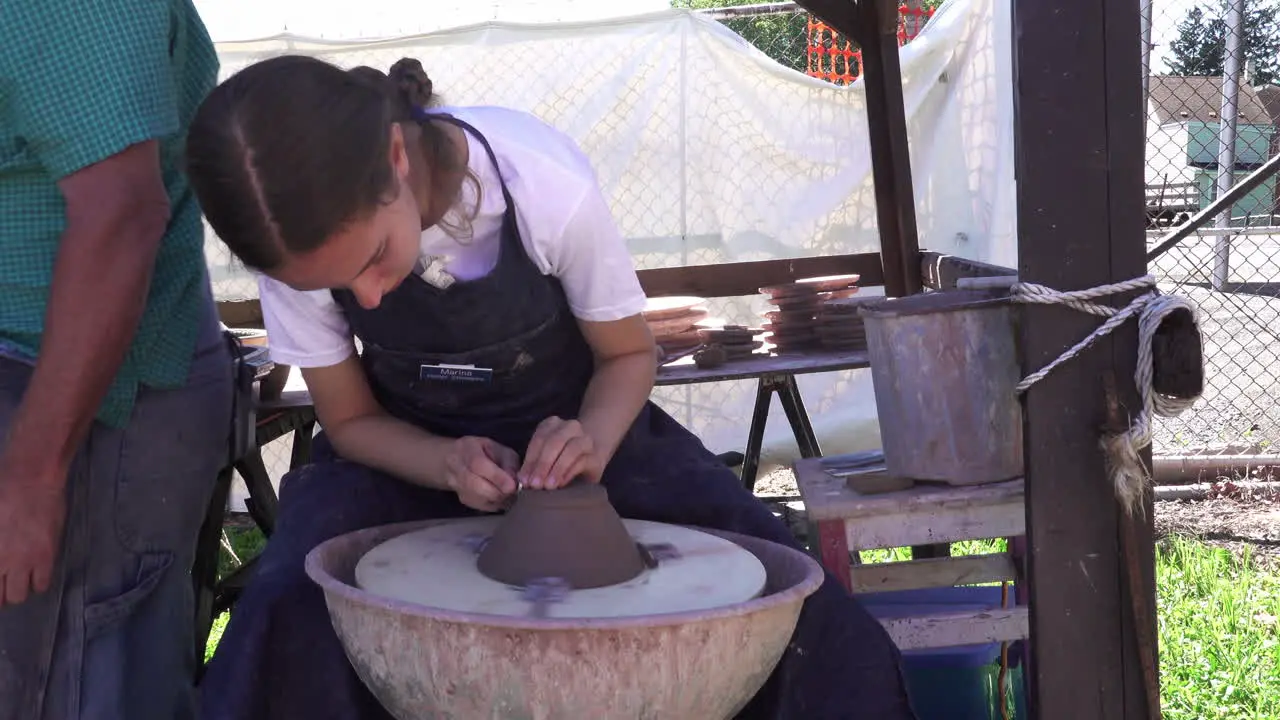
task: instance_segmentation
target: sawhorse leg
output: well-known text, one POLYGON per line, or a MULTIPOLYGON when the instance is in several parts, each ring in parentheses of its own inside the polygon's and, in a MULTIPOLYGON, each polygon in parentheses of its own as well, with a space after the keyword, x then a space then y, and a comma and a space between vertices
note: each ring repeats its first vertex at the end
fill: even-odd
POLYGON ((741 479, 747 490, 754 492, 764 433, 773 393, 777 393, 798 445, 802 458, 820 457, 821 451, 793 374, 766 374, 759 378, 756 397, 742 467, 741 479))
POLYGON ((218 565, 225 511, 234 474, 232 466, 228 465, 218 475, 211 501, 198 535, 197 546, 192 572, 195 600, 195 647, 197 662, 197 681, 203 671, 206 648, 213 621, 218 613, 216 606, 218 565))

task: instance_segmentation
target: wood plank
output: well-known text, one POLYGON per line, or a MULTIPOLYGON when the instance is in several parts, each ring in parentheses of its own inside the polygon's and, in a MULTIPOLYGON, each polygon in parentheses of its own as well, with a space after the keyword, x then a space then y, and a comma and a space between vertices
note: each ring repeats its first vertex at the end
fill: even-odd
POLYGON ((853 592, 881 592, 957 586, 1015 580, 1015 566, 1009 553, 993 553, 991 554, 865 564, 849 568, 853 592))
MULTIPOLYGON (((1104 50, 1107 59, 1106 76, 1107 167, 1109 171, 1107 224, 1111 231, 1110 254, 1110 279, 1118 280, 1144 276, 1148 271, 1145 207, 1139 207, 1145 191, 1146 96, 1141 84, 1132 78, 1142 76, 1141 47, 1132 41, 1142 24, 1136 3, 1105 3, 1104 50)), ((1154 500, 1152 487, 1144 499, 1145 512, 1130 525, 1137 565, 1141 576, 1135 580, 1150 614, 1146 619, 1135 618, 1129 584, 1121 581, 1120 602, 1127 609, 1121 616, 1123 663, 1125 669, 1124 716, 1130 718, 1160 718, 1158 621, 1156 611, 1154 500), (1141 654, 1146 649, 1152 662, 1150 677, 1144 677, 1141 654)), ((1123 408, 1139 408, 1142 403, 1133 379, 1138 356, 1138 335, 1135 321, 1112 337, 1111 358, 1114 376, 1124 380, 1115 384, 1123 408)), ((1152 449, 1149 445, 1140 452, 1144 467, 1152 468, 1152 449)), ((1117 535, 1125 531, 1120 518, 1116 517, 1117 535)), ((1121 539, 1116 541, 1123 555, 1126 543, 1121 539)), ((1135 294, 1123 297, 1122 302, 1129 302, 1135 294)), ((1122 574, 1127 562, 1119 560, 1122 574)))
POLYGON ((1018 270, 932 251, 925 251, 920 254, 923 285, 931 289, 938 290, 955 289, 957 280, 963 278, 1016 276, 1018 270))
POLYGON ((641 285, 647 296, 743 297, 757 294, 760 287, 788 283, 808 277, 831 275, 860 274, 859 285, 869 287, 883 284, 884 279, 879 252, 838 255, 645 269, 638 272, 641 285))
POLYGON ((847 543, 854 550, 940 544, 969 540, 992 539, 1020 535, 1025 532, 1026 524, 1025 506, 1020 502, 1008 502, 1003 504, 983 505, 956 504, 948 507, 924 508, 906 512, 888 512, 846 521, 847 543))
POLYGON ((715 382, 729 380, 751 379, 770 374, 788 374, 795 375, 836 371, 869 367, 869 361, 866 351, 817 351, 804 353, 783 353, 776 355, 754 354, 747 358, 731 361, 717 367, 703 369, 696 366, 690 356, 659 368, 655 383, 660 386, 715 382))
POLYGON ((796 4, 820 19, 829 26, 849 38, 855 38, 859 36, 858 19, 856 9, 856 0, 796 0, 796 4))
MULTIPOLYGON (((785 353, 777 355, 756 354, 746 359, 732 361, 715 368, 700 369, 688 357, 659 368, 656 381, 657 386, 693 384, 757 378, 769 374, 788 374, 797 375, 848 370, 869 367, 869 361, 866 352, 848 351, 821 351, 809 353, 785 353)), ((278 398, 260 403, 259 408, 263 410, 279 410, 311 405, 311 400, 299 369, 291 366, 283 391, 278 398)))
POLYGON ((852 591, 853 586, 850 572, 853 559, 850 552, 844 527, 842 522, 833 520, 815 523, 818 533, 819 557, 824 568, 834 576, 845 590, 852 591))
POLYGON ((967 486, 950 486, 938 484, 918 484, 910 489, 882 494, 862 495, 850 489, 842 478, 835 477, 825 472, 820 458, 798 460, 792 465, 800 493, 811 520, 862 520, 888 514, 919 515, 926 513, 943 513, 960 508, 1013 506, 1022 507, 1025 495, 1023 481, 1019 479, 1004 482, 967 486))
POLYGON ((874 194, 885 277, 885 294, 894 297, 918 293, 922 288, 915 200, 913 189, 897 37, 898 5, 896 0, 858 0, 857 7, 858 42, 861 46, 870 153, 872 162, 874 194))
POLYGON ((1029 625, 1027 607, 1013 607, 984 610, 941 613, 910 617, 880 619, 881 623, 900 650, 946 647, 997 642, 1011 642, 1027 638, 1029 625))
MULTIPOLYGON (((1018 251, 1020 279, 1062 290, 1079 290, 1143 275, 1143 131, 1138 3, 1085 0, 1062 5, 1033 0, 1013 0, 1018 251)), ((1104 414, 1101 377, 1112 368, 1127 402, 1133 398, 1134 324, 1130 322, 1032 387, 1025 399, 1031 642, 1031 714, 1044 720, 1147 718, 1136 636, 1127 618, 1116 507, 1097 441, 1104 414)), ((1038 370, 1099 325, 1097 319, 1058 306, 1026 306, 1021 327, 1024 371, 1038 370)), ((1144 564, 1151 565, 1151 537, 1144 538, 1144 564)), ((1151 585, 1146 594, 1154 608, 1151 585)))

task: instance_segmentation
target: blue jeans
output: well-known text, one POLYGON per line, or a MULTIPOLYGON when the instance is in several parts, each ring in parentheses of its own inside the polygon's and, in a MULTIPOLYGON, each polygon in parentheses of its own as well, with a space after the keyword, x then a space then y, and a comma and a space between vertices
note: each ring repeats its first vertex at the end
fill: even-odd
MULTIPOLYGON (((0 720, 184 720, 195 717, 194 597, 190 573, 198 534, 219 470, 228 458, 232 388, 231 360, 210 301, 187 384, 175 390, 141 388, 129 424, 120 430, 95 423, 76 457, 67 480, 67 515, 63 541, 50 589, 16 606, 0 608, 0 720)), ((0 355, 0 436, 6 431, 32 372, 28 364, 0 355)))

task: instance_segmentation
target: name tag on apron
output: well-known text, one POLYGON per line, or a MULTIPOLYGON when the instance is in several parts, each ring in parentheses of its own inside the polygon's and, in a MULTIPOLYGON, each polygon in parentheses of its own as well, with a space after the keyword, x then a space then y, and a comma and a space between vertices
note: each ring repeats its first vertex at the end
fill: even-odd
POLYGON ((446 364, 430 365, 420 365, 420 380, 471 383, 487 383, 492 380, 493 370, 488 368, 480 368, 473 365, 450 365, 446 364))

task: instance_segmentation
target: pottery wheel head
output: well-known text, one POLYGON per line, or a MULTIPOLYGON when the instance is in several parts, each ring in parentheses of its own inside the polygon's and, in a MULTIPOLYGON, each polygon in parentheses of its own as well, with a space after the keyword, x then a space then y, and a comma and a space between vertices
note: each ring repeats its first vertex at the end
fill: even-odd
POLYGON ((476 562, 479 572, 492 579, 513 586, 524 587, 554 579, 572 589, 587 589, 622 583, 637 577, 646 568, 646 559, 609 501, 605 487, 579 480, 557 490, 522 490, 491 538, 484 543, 476 562))

